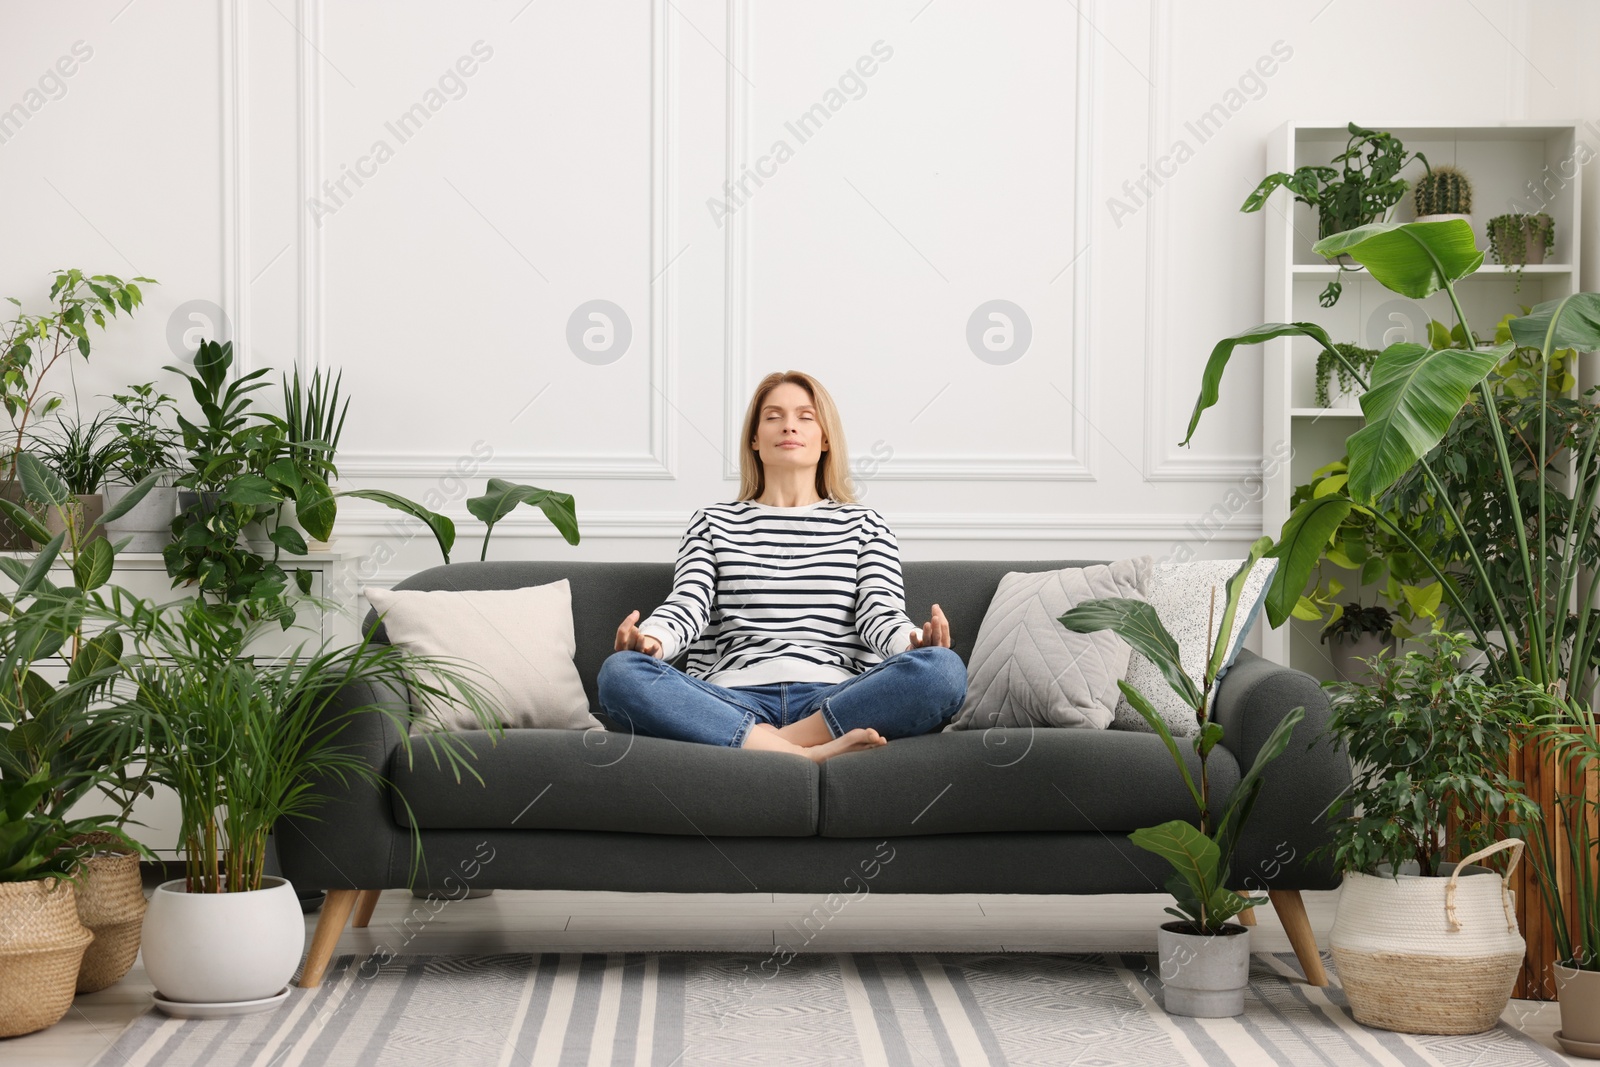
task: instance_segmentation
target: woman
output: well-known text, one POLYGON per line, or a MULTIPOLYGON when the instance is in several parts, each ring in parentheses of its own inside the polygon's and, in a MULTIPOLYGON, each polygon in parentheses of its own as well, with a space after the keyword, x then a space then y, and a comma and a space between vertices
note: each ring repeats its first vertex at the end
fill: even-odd
POLYGON ((636 609, 618 627, 614 655, 605 660, 598 678, 599 702, 611 719, 644 735, 796 754, 818 761, 938 729, 956 713, 966 697, 966 665, 951 648, 949 624, 938 605, 920 629, 906 614, 896 539, 876 511, 852 500, 844 438, 834 403, 820 383, 802 372, 770 373, 757 387, 744 419, 740 500, 696 510, 680 545, 671 595, 641 624, 636 609), (685 646, 690 650, 685 672, 669 664, 685 646))

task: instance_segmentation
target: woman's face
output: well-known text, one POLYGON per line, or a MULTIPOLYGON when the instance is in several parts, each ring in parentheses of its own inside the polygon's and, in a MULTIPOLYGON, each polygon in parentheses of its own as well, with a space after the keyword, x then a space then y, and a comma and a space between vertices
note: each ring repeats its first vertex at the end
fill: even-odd
POLYGON ((802 387, 790 382, 783 382, 771 390, 763 400, 756 427, 756 436, 752 444, 769 470, 789 468, 815 470, 828 444, 810 394, 802 387))

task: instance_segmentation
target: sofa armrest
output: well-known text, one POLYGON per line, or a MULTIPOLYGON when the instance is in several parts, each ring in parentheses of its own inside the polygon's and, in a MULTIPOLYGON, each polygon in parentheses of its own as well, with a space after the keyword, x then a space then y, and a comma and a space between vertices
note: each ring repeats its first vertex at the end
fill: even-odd
POLYGON ((1239 840, 1230 880, 1236 890, 1335 888, 1339 882, 1327 857, 1308 862, 1309 853, 1330 841, 1327 819, 1329 806, 1351 785, 1351 769, 1345 750, 1328 731, 1331 709, 1327 694, 1313 676, 1269 661, 1245 649, 1218 684, 1212 716, 1224 729, 1222 744, 1238 759, 1241 775, 1247 772, 1273 730, 1294 707, 1304 707, 1304 719, 1295 727, 1285 752, 1264 771, 1262 791, 1239 840))
MULTIPOLYGON (((314 794, 325 798, 304 816, 279 819, 274 830, 280 865, 287 879, 300 889, 364 889, 389 888, 402 883, 409 864, 411 842, 409 833, 394 822, 388 786, 354 778, 323 775, 308 780, 314 794), (401 883, 392 881, 398 871, 401 883)), ((410 711, 409 695, 386 686, 380 689, 366 682, 340 688, 326 715, 340 718, 338 745, 386 779, 402 740, 398 725, 389 715, 376 711, 347 715, 351 708, 377 704, 410 711)))

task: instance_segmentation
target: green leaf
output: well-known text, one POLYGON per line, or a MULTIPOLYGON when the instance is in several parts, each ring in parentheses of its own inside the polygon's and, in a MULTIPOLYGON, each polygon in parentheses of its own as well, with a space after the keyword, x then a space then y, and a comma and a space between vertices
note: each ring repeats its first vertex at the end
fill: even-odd
POLYGON ((1224 613, 1213 639, 1213 645, 1207 666, 1206 679, 1208 683, 1214 681, 1222 669, 1222 663, 1230 644, 1239 605, 1245 585, 1255 564, 1274 546, 1271 537, 1262 536, 1254 542, 1248 555, 1226 585, 1224 613))
POLYGON ((1334 351, 1333 344, 1327 333, 1315 323, 1299 322, 1295 323, 1267 323, 1223 339, 1214 346, 1203 373, 1201 391, 1191 416, 1186 435, 1179 445, 1188 445, 1193 436, 1203 411, 1216 403, 1220 394, 1220 380, 1236 347, 1259 344, 1279 337, 1306 336, 1316 340, 1325 350, 1334 351))
POLYGON ((575 545, 580 543, 573 496, 526 485, 510 483, 498 478, 490 478, 484 495, 468 499, 466 503, 469 512, 486 524, 482 558, 486 558, 488 540, 495 524, 519 504, 526 503, 540 508, 569 544, 575 545))
POLYGON ((1341 496, 1307 499, 1293 511, 1281 530, 1279 542, 1264 556, 1279 561, 1266 594, 1265 606, 1271 626, 1278 627, 1296 611, 1310 576, 1328 545, 1351 510, 1351 501, 1341 496))
POLYGON ((265 469, 265 474, 268 479, 293 491, 298 491, 302 483, 301 473, 290 458, 280 458, 267 465, 265 469))
POLYGON ((1421 299, 1474 272, 1482 265, 1484 254, 1476 246, 1471 224, 1463 219, 1439 222, 1373 223, 1329 236, 1313 245, 1313 251, 1330 259, 1344 252, 1367 268, 1373 277, 1388 289, 1414 299, 1421 299))
POLYGON ((1579 293, 1537 305, 1528 315, 1513 319, 1509 323, 1511 337, 1517 346, 1537 348, 1547 355, 1557 349, 1570 348, 1586 352, 1600 350, 1600 293, 1579 293))
POLYGON ((340 497, 352 497, 374 501, 423 521, 433 533, 441 551, 447 565, 456 534, 454 522, 448 517, 429 510, 421 505, 394 493, 382 490, 347 490, 335 494, 340 497))
POLYGON ((110 543, 101 537, 89 541, 81 550, 72 565, 77 587, 86 592, 105 584, 112 574, 114 565, 114 552, 110 543))
POLYGON ((324 481, 315 477, 307 477, 295 491, 296 511, 299 522, 314 539, 326 541, 331 538, 336 518, 337 506, 333 492, 324 481))
POLYGON ((63 480, 52 470, 34 455, 25 452, 18 455, 18 470, 24 494, 30 500, 39 504, 60 507, 69 504, 75 499, 63 480))
POLYGON ((1110 630, 1126 641, 1158 668, 1173 689, 1189 707, 1199 709, 1202 698, 1199 690, 1183 670, 1178 643, 1165 628, 1152 605, 1145 601, 1128 598, 1099 598, 1081 603, 1060 616, 1057 620, 1071 632, 1082 633, 1110 630))
POLYGON ((1154 827, 1142 828, 1129 835, 1132 843, 1167 860, 1197 898, 1202 901, 1209 901, 1217 887, 1217 875, 1219 855, 1217 844, 1189 823, 1175 820, 1154 827))
POLYGON ((1419 344, 1399 343, 1382 350, 1373 365, 1369 389, 1360 399, 1366 424, 1346 441, 1350 464, 1349 495, 1358 502, 1369 503, 1414 466, 1418 460, 1440 442, 1471 393, 1510 351, 1510 344, 1475 350, 1447 349, 1438 351, 1419 344))
POLYGON ((123 516, 140 502, 157 483, 161 479, 161 474, 152 474, 143 479, 132 487, 110 508, 103 513, 94 525, 108 524, 123 516))
POLYGON ((14 594, 17 600, 29 595, 41 585, 58 555, 67 535, 66 530, 55 536, 41 548, 35 559, 23 576, 14 594))
POLYGON ((283 497, 278 489, 265 478, 254 474, 241 474, 230 480, 219 496, 219 501, 247 505, 270 505, 282 502, 283 497))
POLYGON ((123 640, 117 632, 97 635, 82 644, 70 667, 68 677, 69 682, 78 682, 97 673, 115 668, 119 665, 123 650, 123 640))
POLYGON ((308 549, 305 540, 297 530, 290 526, 280 525, 273 528, 268 536, 273 543, 283 550, 293 555, 307 555, 308 549))
POLYGON ((32 512, 12 501, 0 497, 0 512, 34 542, 41 543, 48 541, 51 536, 45 526, 32 512))

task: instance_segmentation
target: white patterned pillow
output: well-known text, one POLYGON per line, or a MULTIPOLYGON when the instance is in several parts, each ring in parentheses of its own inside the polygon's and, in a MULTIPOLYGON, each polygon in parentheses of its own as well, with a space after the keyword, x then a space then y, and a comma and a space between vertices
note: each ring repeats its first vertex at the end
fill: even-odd
POLYGON ((1106 597, 1145 599, 1154 557, 1147 556, 1104 564, 1042 572, 1011 572, 1004 574, 988 607, 969 660, 967 697, 946 730, 1018 726, 1105 728, 1110 725, 1120 681, 1128 665, 1132 647, 1110 630, 1086 634, 1070 631, 1059 622, 1059 616, 1084 601, 1106 597))
MULTIPOLYGON (((1214 635, 1221 625, 1226 606, 1226 583, 1245 560, 1205 560, 1154 568, 1148 598, 1164 626, 1178 643, 1182 667, 1199 684, 1211 651, 1207 643, 1208 633, 1214 635), (1214 587, 1217 596, 1209 626, 1207 613, 1214 587)), ((1149 701, 1175 737, 1192 735, 1199 729, 1193 712, 1172 689, 1163 674, 1141 653, 1132 651, 1125 681, 1149 701)), ((1263 604, 1265 594, 1278 561, 1274 559, 1260 559, 1247 577, 1235 618, 1230 642, 1218 675, 1218 682, 1236 659, 1263 604)), ((1112 728, 1152 732, 1151 728, 1120 692, 1112 728)))

